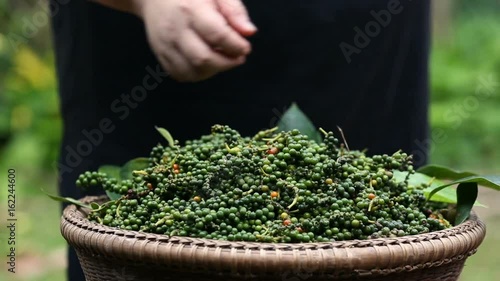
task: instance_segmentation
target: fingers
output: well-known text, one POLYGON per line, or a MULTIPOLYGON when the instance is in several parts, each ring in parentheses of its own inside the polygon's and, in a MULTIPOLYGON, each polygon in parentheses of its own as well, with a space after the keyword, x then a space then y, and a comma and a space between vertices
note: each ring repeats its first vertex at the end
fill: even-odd
POLYGON ((205 79, 219 72, 225 71, 245 63, 245 56, 231 57, 226 56, 210 48, 203 40, 199 35, 192 31, 184 33, 179 42, 179 50, 187 59, 191 65, 191 67, 201 79, 205 79))
POLYGON ((251 49, 250 43, 238 29, 251 32, 252 27, 245 27, 246 12, 241 2, 235 0, 223 2, 219 5, 216 0, 150 0, 144 7, 144 19, 149 43, 162 66, 174 80, 185 82, 193 82, 203 80, 222 72, 243 64, 251 49), (222 11, 227 15, 232 15, 232 17, 226 17, 222 11))
POLYGON ((212 7, 213 11, 207 10, 209 8, 202 6, 200 6, 192 9, 192 19, 190 23, 192 29, 196 31, 201 38, 211 47, 228 56, 237 57, 250 54, 251 46, 249 42, 233 28, 228 23, 222 14, 217 9, 217 7, 212 7))
POLYGON ((256 26, 252 23, 250 19, 246 8, 241 0, 216 0, 219 9, 221 13, 225 18, 231 27, 232 27, 243 36, 250 36, 254 34, 257 30, 256 26))
POLYGON ((170 52, 168 57, 164 56, 161 62, 166 65, 166 69, 171 69, 170 75, 175 79, 182 82, 194 82, 204 80, 215 75, 220 72, 225 71, 245 63, 245 56, 241 56, 236 58, 228 57, 213 50, 193 31, 186 31, 174 46, 175 51, 170 52))

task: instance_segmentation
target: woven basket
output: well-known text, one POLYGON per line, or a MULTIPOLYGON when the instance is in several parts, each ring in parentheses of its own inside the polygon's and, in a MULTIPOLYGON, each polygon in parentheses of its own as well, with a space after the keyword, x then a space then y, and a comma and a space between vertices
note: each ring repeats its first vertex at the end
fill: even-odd
MULTIPOLYGON (((115 280, 176 280, 180 281, 195 280, 276 280, 285 281, 314 280, 403 280, 407 281, 444 280, 458 280, 466 259, 475 252, 484 239, 486 231, 485 225, 473 212, 467 221, 458 226, 448 229, 425 234, 395 238, 318 243, 277 244, 267 243, 232 242, 150 234, 133 231, 126 231, 104 226, 87 220, 84 209, 71 205, 64 209, 61 221, 61 233, 70 245, 75 248, 87 280, 92 281, 115 280)), ((88 203, 94 201, 101 202, 105 201, 105 197, 85 197, 81 201, 88 203)))

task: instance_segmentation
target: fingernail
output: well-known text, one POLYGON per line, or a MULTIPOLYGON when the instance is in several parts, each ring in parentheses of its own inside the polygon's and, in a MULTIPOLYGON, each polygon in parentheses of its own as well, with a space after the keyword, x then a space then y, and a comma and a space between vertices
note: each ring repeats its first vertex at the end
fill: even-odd
POLYGON ((255 31, 257 30, 257 28, 252 22, 248 21, 245 23, 245 27, 250 30, 255 31))

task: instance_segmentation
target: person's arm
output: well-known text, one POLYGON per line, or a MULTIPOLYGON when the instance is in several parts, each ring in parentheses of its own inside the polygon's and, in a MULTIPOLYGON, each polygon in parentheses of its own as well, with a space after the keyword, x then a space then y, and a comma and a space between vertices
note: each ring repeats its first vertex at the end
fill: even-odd
POLYGON ((89 0, 117 10, 133 14, 139 17, 144 21, 150 45, 155 54, 165 70, 175 79, 181 81, 198 81, 206 79, 222 71, 231 69, 244 63, 247 55, 251 52, 251 45, 245 37, 253 35, 257 29, 250 20, 246 10, 241 0, 104 0, 89 0))

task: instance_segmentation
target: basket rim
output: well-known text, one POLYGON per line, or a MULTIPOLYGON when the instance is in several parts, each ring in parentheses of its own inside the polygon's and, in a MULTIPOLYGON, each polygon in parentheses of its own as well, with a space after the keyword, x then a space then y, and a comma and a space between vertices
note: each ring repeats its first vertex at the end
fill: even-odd
MULTIPOLYGON (((270 250, 275 249, 283 250, 290 249, 318 249, 341 248, 360 248, 376 246, 382 246, 411 243, 443 239, 473 231, 477 231, 481 232, 480 239, 484 239, 486 230, 486 226, 473 210, 467 220, 461 224, 447 229, 420 234, 391 238, 380 238, 361 240, 358 239, 328 242, 277 243, 267 242, 225 241, 212 239, 178 236, 170 236, 163 234, 158 234, 129 230, 125 230, 114 227, 106 226, 89 220, 85 217, 86 213, 79 207, 73 204, 66 207, 63 211, 61 224, 71 224, 83 230, 109 235, 114 235, 128 238, 143 239, 165 243, 190 244, 207 247, 233 248, 256 249, 270 250)), ((99 201, 108 200, 107 195, 101 196, 86 196, 79 200, 84 203, 89 203, 99 201)))
MULTIPOLYGON (((72 205, 65 208, 61 217, 61 233, 70 246, 74 247, 79 255, 88 261, 102 258, 115 261, 118 267, 123 268, 130 262, 143 264, 148 267, 155 265, 175 270, 182 268, 191 272, 205 272, 209 271, 226 272, 233 274, 253 274, 257 272, 261 276, 278 272, 295 272, 312 273, 333 276, 355 276, 362 275, 383 276, 396 272, 411 271, 439 267, 458 262, 463 262, 469 256, 474 254, 486 235, 486 226, 473 211, 468 220, 457 226, 443 230, 422 234, 391 238, 382 238, 366 240, 350 240, 330 242, 282 243, 222 241, 213 239, 173 236, 124 230, 89 221, 83 208, 72 205)), ((88 196, 79 200, 85 203, 108 200, 106 196, 88 196)))

